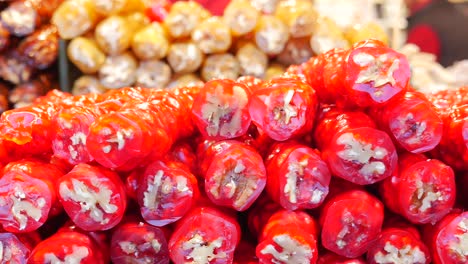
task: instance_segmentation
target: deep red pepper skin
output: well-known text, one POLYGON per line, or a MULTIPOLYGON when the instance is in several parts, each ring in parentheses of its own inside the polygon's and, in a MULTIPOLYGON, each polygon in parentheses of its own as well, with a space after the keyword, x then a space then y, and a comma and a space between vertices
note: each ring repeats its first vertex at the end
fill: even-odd
POLYGON ((13 150, 21 155, 43 155, 51 152, 51 136, 53 132, 52 124, 51 120, 53 115, 55 115, 58 105, 43 104, 41 105, 36 105, 23 108, 9 110, 3 113, 0 118, 0 139, 7 143, 9 143, 13 150))
POLYGON ((1 258, 2 262, 7 264, 12 263, 22 264, 26 264, 29 256, 31 249, 26 246, 15 234, 11 233, 0 233, 0 250, 2 253, 1 258))
POLYGON ((321 158, 318 152, 304 145, 292 142, 280 143, 275 146, 267 157, 265 163, 266 165, 268 178, 266 190, 270 197, 284 208, 289 210, 306 209, 311 209, 320 206, 328 193, 331 176, 326 163, 321 158))
POLYGON ((409 64, 405 56, 393 50, 376 41, 364 41, 355 44, 347 55, 347 63, 345 67, 346 77, 344 81, 345 92, 349 95, 348 99, 361 107, 383 104, 391 100, 404 94, 407 89, 411 73, 409 64), (367 58, 357 58, 365 54, 367 58), (373 67, 377 67, 377 71, 375 71, 373 67), (372 62, 369 63, 370 58, 372 62))
POLYGON ((366 264, 366 262, 361 258, 347 258, 336 254, 332 252, 327 252, 327 253, 320 255, 317 264, 366 264))
POLYGON ((188 168, 190 172, 195 173, 197 172, 197 157, 194 150, 191 145, 186 142, 180 142, 173 145, 166 158, 170 160, 173 160, 179 162, 184 165, 188 168))
POLYGON ((410 261, 412 263, 416 263, 423 264, 430 263, 431 259, 430 253, 427 247, 420 238, 415 236, 409 231, 399 228, 387 228, 382 231, 375 242, 371 245, 367 254, 367 263, 373 264, 384 263, 393 261, 396 262, 410 261))
POLYGON ((91 124, 86 142, 86 146, 91 155, 97 162, 106 167, 123 171, 129 171, 141 165, 145 165, 154 160, 162 158, 169 150, 172 144, 179 138, 189 136, 193 131, 193 126, 188 115, 193 95, 188 91, 182 89, 172 90, 155 90, 140 88, 127 88, 109 92, 104 95, 103 103, 107 106, 100 105, 100 107, 110 109, 106 114, 100 116, 96 121, 91 124))
POLYGON ((283 141, 301 136, 311 132, 313 127, 318 105, 316 93, 312 87, 296 78, 278 77, 264 84, 262 88, 253 92, 249 102, 249 112, 253 122, 261 132, 266 134, 271 138, 278 141, 283 141))
POLYGON ((34 232, 22 233, 16 233, 15 236, 23 243, 25 247, 31 251, 32 251, 37 244, 42 241, 42 240, 41 236, 38 231, 32 231, 34 232))
POLYGON ((200 86, 192 86, 176 88, 170 90, 172 95, 179 101, 181 109, 180 110, 180 115, 182 119, 180 128, 179 132, 181 138, 185 138, 189 137, 193 135, 195 131, 195 125, 190 115, 195 99, 198 95, 200 91, 203 86, 199 85, 200 86))
POLYGON ((432 254, 432 259, 434 264, 447 264, 451 263, 458 264, 466 263, 468 260, 468 256, 463 246, 466 242, 468 231, 468 212, 462 212, 453 210, 454 211, 447 215, 435 225, 425 225, 422 234, 432 254))
POLYGON ((52 148, 55 156, 65 160, 74 165, 81 163, 87 163, 93 161, 93 158, 86 147, 86 142, 88 135, 90 125, 96 120, 100 113, 95 108, 87 106, 73 106, 61 109, 53 120, 53 124, 56 132, 52 138, 52 148))
POLYGON ((431 101, 438 110, 442 117, 444 117, 450 112, 452 107, 459 107, 463 105, 468 104, 468 86, 464 86, 456 89, 452 89, 442 90, 435 93, 426 94, 427 98, 431 101))
POLYGON ((66 261, 67 256, 70 261, 75 261, 82 264, 105 264, 104 260, 100 258, 98 253, 99 249, 93 239, 87 235, 78 232, 70 231, 63 231, 65 232, 60 232, 44 240, 37 245, 31 253, 28 263, 46 263, 56 261, 66 261))
POLYGON ((323 207, 319 221, 322 229, 321 237, 323 246, 327 249, 339 255, 351 258, 355 258, 364 254, 368 249, 371 243, 379 234, 382 226, 384 214, 382 203, 376 198, 364 191, 358 190, 352 190, 337 195, 326 202, 323 207))
MULTIPOLYGON (((86 142, 86 147, 93 158, 104 167, 116 169, 129 170, 138 166, 140 161, 147 157, 151 152, 151 148, 155 143, 155 138, 159 133, 161 129, 158 127, 151 127, 151 124, 144 118, 148 116, 141 110, 135 109, 122 112, 117 112, 106 114, 101 116, 90 126, 89 133, 86 142)), ((165 140, 161 140, 164 146, 165 140)), ((168 151, 169 147, 168 145, 165 151, 168 151)))
POLYGON ((160 228, 143 223, 144 222, 129 221, 120 225, 113 231, 110 246, 110 253, 112 262, 116 264, 131 263, 142 261, 146 261, 147 263, 168 264, 170 260, 168 247, 164 231, 160 228))
POLYGON ((127 204, 126 194, 123 182, 116 173, 100 166, 93 166, 86 164, 78 164, 71 171, 59 179, 57 183, 57 188, 60 200, 66 212, 74 223, 83 230, 92 231, 107 230, 117 225, 123 217, 127 204))
POLYGON ((268 220, 263 227, 261 235, 258 240, 263 240, 271 235, 272 230, 279 226, 285 226, 297 224, 300 225, 302 230, 307 233, 316 237, 318 234, 318 226, 316 221, 310 215, 303 211, 294 211, 282 209, 274 213, 268 220))
POLYGON ((323 149, 329 145, 332 141, 336 133, 342 132, 348 129, 354 129, 362 127, 376 128, 376 125, 373 119, 368 115, 362 112, 354 112, 344 111, 335 107, 330 107, 327 109, 322 109, 325 110, 318 122, 316 128, 314 132, 314 140, 319 149, 323 149))
POLYGON ((174 222, 181 218, 194 206, 200 195, 196 177, 190 172, 186 166, 172 161, 155 161, 146 167, 145 171, 139 178, 139 184, 137 196, 137 200, 139 204, 141 214, 145 221, 155 226, 164 226, 174 222))
POLYGON ((205 192, 208 198, 214 203, 218 205, 235 209, 237 211, 246 211, 260 195, 266 184, 266 170, 262 158, 256 150, 249 146, 243 143, 235 141, 223 141, 214 146, 220 146, 220 151, 213 151, 213 153, 205 156, 207 160, 202 163, 209 164, 204 175, 205 181, 205 192))
POLYGON ((250 241, 244 240, 242 240, 236 249, 234 257, 234 264, 259 264, 258 259, 255 254, 255 244, 249 240, 250 241))
POLYGON ((234 252, 240 240, 240 228, 236 220, 229 216, 213 208, 205 207, 195 209, 177 223, 176 228, 169 241, 169 249, 171 260, 175 263, 183 263, 189 261, 197 261, 202 263, 219 264, 224 263, 226 264, 233 263, 234 252))
POLYGON ((314 137, 316 142, 323 154, 322 157, 327 163, 333 175, 340 177, 356 184, 365 185, 371 184, 382 180, 390 176, 397 165, 397 155, 395 147, 389 136, 384 132, 374 128, 375 124, 370 117, 361 112, 345 112, 341 110, 330 110, 324 114, 317 126, 314 137))
POLYGON ((456 189, 454 172, 450 167, 439 161, 434 159, 428 159, 422 155, 410 154, 400 155, 399 172, 384 180, 380 188, 381 195, 385 203, 389 209, 400 214, 410 221, 418 224, 431 223, 435 223, 447 214, 454 207, 456 189))
POLYGON ((251 119, 249 114, 248 105, 249 98, 251 94, 250 88, 242 83, 225 79, 208 81, 200 91, 195 99, 192 109, 192 117, 200 132, 205 138, 217 140, 230 139, 236 138, 245 135, 250 125, 251 119))
POLYGON ((96 258, 101 260, 105 263, 109 263, 110 259, 110 236, 109 232, 93 231, 86 231, 80 228, 73 223, 73 221, 69 220, 62 225, 56 232, 56 234, 63 232, 67 233, 68 232, 76 232, 84 235, 90 238, 92 243, 98 250, 95 251, 96 258))
POLYGON ((303 69, 308 82, 313 87, 318 91, 318 96, 322 103, 336 103, 341 107, 359 107, 363 108, 371 106, 383 104, 401 95, 406 91, 410 76, 410 70, 408 62, 403 55, 387 47, 383 43, 372 40, 357 43, 350 49, 334 49, 311 59, 305 63, 303 69))
POLYGON ((57 196, 56 183, 58 179, 64 175, 63 170, 49 163, 47 163, 37 159, 24 159, 8 163, 3 170, 4 175, 10 172, 17 172, 24 173, 36 179, 39 179, 46 183, 49 191, 51 195, 51 207, 49 213, 50 218, 59 214, 64 210, 57 196))
POLYGON ((282 76, 290 78, 297 78, 303 82, 306 82, 307 84, 307 79, 304 68, 305 68, 305 63, 298 65, 291 65, 287 68, 285 72, 282 76))
POLYGON ((443 131, 443 121, 439 116, 435 108, 427 99, 423 94, 416 92, 411 92, 407 91, 403 96, 399 97, 380 108, 374 109, 373 116, 380 128, 387 132, 391 135, 395 143, 407 151, 414 153, 420 153, 427 152, 435 148, 441 140, 443 131))
POLYGON ((241 83, 247 86, 252 92, 261 88, 264 82, 263 80, 252 76, 240 76, 236 81, 241 83))
POLYGON ((256 254, 260 263, 272 263, 285 260, 294 263, 316 263, 318 255, 316 240, 317 238, 317 228, 315 220, 307 214, 300 211, 293 212, 291 211, 281 210, 270 217, 263 230, 256 249, 256 254))
POLYGON ((282 209, 282 208, 278 203, 274 202, 266 195, 261 195, 256 201, 253 205, 248 211, 247 219, 248 229, 253 237, 259 238, 262 233, 263 228, 268 221, 271 216, 282 209))
POLYGON ((44 224, 47 218, 51 208, 55 190, 51 190, 47 182, 33 177, 21 171, 11 171, 3 175, 0 181, 1 190, 0 195, 0 222, 5 230, 14 233, 35 231, 44 224))
POLYGON ((444 120, 444 133, 441 141, 438 147, 440 158, 445 162, 457 170, 468 170, 468 104, 465 105, 453 107, 448 115, 444 120))

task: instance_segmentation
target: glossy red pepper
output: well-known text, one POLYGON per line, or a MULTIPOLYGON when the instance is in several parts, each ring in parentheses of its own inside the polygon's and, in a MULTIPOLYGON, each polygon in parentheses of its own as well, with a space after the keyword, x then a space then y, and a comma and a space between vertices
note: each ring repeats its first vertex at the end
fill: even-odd
POLYGON ((310 133, 313 127, 318 105, 316 93, 312 87, 296 78, 279 77, 265 83, 262 88, 253 92, 249 102, 249 112, 253 122, 261 132, 265 133, 271 138, 278 141, 283 141, 305 135, 306 133, 310 133))
POLYGON ((262 158, 254 149, 247 145, 236 141, 225 141, 226 148, 213 155, 210 162, 205 175, 205 190, 206 194, 212 202, 218 205, 232 208, 238 211, 243 211, 249 208, 259 196, 265 187, 267 178, 266 171, 262 158))
POLYGON ((73 232, 79 233, 84 235, 90 238, 92 243, 98 250, 94 251, 96 260, 97 259, 103 260, 101 261, 105 263, 110 263, 110 236, 109 232, 95 231, 86 231, 82 229, 77 226, 70 220, 68 220, 57 230, 55 234, 73 232))
POLYGON ((127 203, 124 185, 119 176, 114 172, 99 166, 93 166, 86 164, 78 164, 71 171, 58 180, 57 185, 60 200, 66 212, 72 221, 79 227, 84 230, 88 231, 107 230, 117 225, 123 217, 127 203))
POLYGON ((390 209, 400 214, 413 223, 435 223, 447 214, 453 208, 455 201, 456 188, 454 172, 449 166, 435 159, 428 159, 422 155, 410 154, 400 156, 400 164, 398 173, 388 178, 382 183, 381 190, 383 200, 390 209))
POLYGON ((468 259, 468 253, 466 249, 466 245, 468 240, 468 212, 458 212, 454 211, 446 216, 435 225, 426 225, 423 231, 424 237, 432 254, 432 259, 434 264, 458 264, 467 263, 468 259))
POLYGON ((44 240, 37 245, 32 252, 28 261, 30 263, 70 263, 93 264, 105 264, 104 260, 99 257, 98 251, 100 250, 91 237, 82 233, 71 231, 63 231, 65 232, 60 232, 44 240))
POLYGON ((444 120, 444 132, 438 148, 440 158, 449 165, 458 170, 468 170, 468 104, 456 106, 451 109, 448 115, 444 120))
POLYGON ((14 263, 23 264, 27 263, 28 258, 30 254, 31 249, 26 246, 15 234, 11 233, 0 233, 0 251, 1 253, 0 258, 3 263, 14 263))
POLYGON ((409 64, 405 56, 391 49, 376 41, 363 41, 354 45, 347 55, 347 61, 344 69, 346 76, 343 83, 349 100, 362 107, 384 103, 389 101, 393 98, 403 95, 407 88, 411 73, 409 64))
POLYGON ((164 232, 160 228, 146 224, 142 222, 130 221, 118 226, 113 232, 110 247, 110 251, 112 263, 118 264, 131 263, 147 263, 168 264, 170 260, 168 246, 164 232))
POLYGON ((245 85, 249 88, 252 92, 261 88, 264 82, 262 79, 257 78, 253 76, 240 76, 236 81, 245 85))
POLYGON ((366 262, 361 258, 347 258, 336 254, 332 252, 327 252, 327 253, 320 255, 317 264, 366 264, 366 262))
POLYGON ((215 209, 207 207, 202 207, 195 209, 178 222, 176 228, 169 241, 169 249, 171 260, 175 263, 184 263, 188 262, 218 264, 228 264, 233 263, 234 252, 240 240, 240 227, 236 220, 229 216, 215 209))
POLYGON ((390 176, 393 172, 397 165, 397 155, 395 147, 391 139, 385 132, 373 128, 374 124, 364 113, 356 112, 346 112, 338 113, 332 110, 326 114, 323 119, 319 122, 315 135, 315 142, 323 142, 318 144, 323 154, 323 158, 327 163, 333 175, 340 177, 354 183, 362 185, 366 185, 378 182, 390 176))
POLYGON ((61 169, 54 165, 37 159, 30 159, 24 159, 8 163, 4 168, 3 173, 7 174, 11 172, 16 172, 23 173, 36 179, 38 179, 46 183, 51 197, 51 207, 49 212, 49 216, 53 217, 59 214, 64 210, 57 196, 56 183, 58 179, 64 175, 64 173, 61 169))
POLYGON ((387 47, 383 43, 373 40, 356 43, 352 48, 347 50, 341 49, 334 49, 311 59, 304 64, 304 72, 309 84, 319 91, 318 95, 322 103, 337 103, 341 106, 346 107, 367 107, 382 104, 389 101, 393 98, 402 95, 407 90, 407 86, 410 78, 410 70, 408 61, 403 55, 387 47))
POLYGON ((44 224, 48 217, 52 204, 53 197, 55 196, 55 190, 51 190, 47 182, 33 177, 21 171, 12 171, 3 175, 0 181, 0 222, 5 230, 13 233, 22 232, 28 232, 36 230, 44 224))
POLYGON ((377 237, 381 230, 384 216, 383 205, 378 199, 364 191, 358 190, 352 190, 337 195, 325 203, 319 219, 322 229, 321 237, 323 246, 327 249, 339 255, 351 258, 355 258, 364 254, 369 248, 371 244, 377 237))
POLYGON ((169 161, 155 161, 149 165, 139 179, 139 184, 137 196, 141 214, 145 221, 155 226, 165 226, 178 220, 184 216, 195 204, 200 195, 196 178, 184 165, 169 161))
POLYGON ((439 143, 442 137, 443 129, 443 122, 433 105, 429 102, 423 94, 416 92, 406 92, 405 95, 394 100, 382 107, 374 110, 373 116, 380 128, 388 132, 397 144, 406 150, 413 153, 421 153, 429 151, 435 148, 439 143))
POLYGON ((87 106, 73 106, 62 109, 53 120, 56 133, 53 134, 52 139, 52 148, 55 156, 66 161, 71 164, 76 165, 80 163, 87 163, 93 161, 93 158, 86 147, 86 143, 89 132, 89 129, 91 125, 98 117, 101 113, 95 108, 87 106))
POLYGON ((316 151, 304 145, 293 143, 281 143, 272 149, 265 162, 267 170, 268 179, 266 189, 270 197, 284 208, 289 210, 306 209, 310 209, 315 208, 321 205, 327 195, 331 177, 327 164, 321 158, 316 151))
POLYGON ((431 261, 430 253, 427 247, 420 238, 415 236, 409 231, 399 228, 387 228, 382 231, 375 242, 370 247, 367 253, 367 263, 371 264, 394 263, 406 263, 425 264, 429 264, 431 261))
POLYGON ((256 249, 256 254, 259 259, 259 263, 315 263, 318 257, 317 242, 317 227, 314 219, 304 212, 299 211, 295 212, 282 210, 271 216, 264 228, 260 239, 256 249))
POLYGON ((197 172, 197 157, 194 150, 191 145, 187 142, 179 142, 174 145, 173 145, 166 158, 170 160, 176 161, 184 165, 188 168, 190 172, 195 173, 197 172))
POLYGON ((207 82, 196 97, 192 109, 192 116, 200 132, 205 138, 219 140, 236 138, 246 134, 251 122, 248 107, 248 103, 251 92, 247 86, 241 83, 226 79, 216 80, 207 82))
POLYGON ((0 118, 0 139, 6 143, 10 143, 16 153, 33 155, 42 155, 51 151, 51 137, 54 132, 51 120, 53 115, 55 115, 58 105, 43 104, 41 105, 36 105, 23 108, 9 110, 3 113, 0 118))
MULTIPOLYGON (((105 167, 115 169, 129 170, 137 167, 142 160, 149 156, 155 143, 155 137, 163 129, 153 126, 143 118, 149 117, 149 113, 145 113, 136 109, 121 112, 115 112, 106 114, 99 117, 90 127, 86 142, 86 146, 91 156, 100 164, 105 167)), ((161 137, 162 145, 165 145, 164 137, 161 137)), ((169 148, 169 143, 167 143, 166 152, 169 148)))

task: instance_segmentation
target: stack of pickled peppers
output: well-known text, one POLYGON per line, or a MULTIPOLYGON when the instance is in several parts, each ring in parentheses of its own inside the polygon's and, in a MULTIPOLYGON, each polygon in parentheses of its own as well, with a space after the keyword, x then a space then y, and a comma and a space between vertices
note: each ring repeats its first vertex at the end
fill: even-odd
POLYGON ((266 82, 249 75, 235 80, 217 79, 198 85, 164 89, 132 88, 113 89, 102 94, 72 95, 57 91, 51 92, 31 106, 5 112, 0 118, 1 160, 4 167, 0 185, 0 221, 4 230, 0 237, 4 258, 11 261, 37 263, 131 263, 138 261, 149 263, 311 263, 467 263, 468 219, 466 190, 468 186, 468 95, 466 87, 430 95, 421 94, 409 87, 410 69, 407 58, 376 40, 367 40, 346 49, 334 49, 287 69, 285 73, 266 82))

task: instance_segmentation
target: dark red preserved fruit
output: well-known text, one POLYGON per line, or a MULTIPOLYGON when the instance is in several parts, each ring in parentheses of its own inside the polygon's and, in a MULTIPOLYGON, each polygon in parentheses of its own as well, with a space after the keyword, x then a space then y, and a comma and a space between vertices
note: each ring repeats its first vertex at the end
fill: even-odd
POLYGON ((116 264, 135 263, 143 263, 166 264, 170 263, 168 247, 165 235, 162 229, 140 222, 129 221, 118 226, 113 232, 110 247, 111 261, 116 264))
POLYGON ((213 156, 206 172, 204 176, 205 180, 205 192, 212 202, 218 205, 230 207, 238 211, 243 211, 249 208, 262 192, 266 183, 266 172, 262 158, 257 151, 246 144, 234 141, 227 141, 226 148, 213 156))
POLYGON ((1 261, 6 264, 14 263, 23 264, 27 263, 28 258, 30 253, 30 248, 27 247, 15 234, 11 233, 0 233, 0 253, 1 251, 0 257, 1 261))
POLYGON ((316 263, 318 255, 317 244, 317 228, 315 220, 310 216, 304 212, 299 211, 295 212, 291 211, 281 210, 270 217, 264 228, 260 239, 256 249, 256 254, 259 259, 259 263, 316 263))
POLYGON ((50 163, 45 162, 37 159, 23 159, 8 163, 3 170, 4 174, 12 173, 14 172, 23 173, 34 178, 42 181, 48 185, 47 191, 50 192, 51 200, 51 205, 49 213, 49 216, 53 217, 61 213, 63 208, 57 196, 56 183, 58 179, 64 175, 64 172, 58 167, 50 163))
POLYGON ((280 143, 271 151, 265 162, 266 164, 268 178, 266 190, 272 199, 278 203, 284 208, 289 210, 306 209, 310 209, 315 208, 321 205, 328 193, 331 176, 327 165, 321 158, 317 152, 307 146, 295 143, 280 143))
POLYGON ((432 254, 432 259, 434 264, 460 264, 467 263, 468 259, 468 251, 466 250, 466 246, 468 239, 468 212, 452 212, 446 216, 434 226, 435 225, 427 225, 423 233, 430 249, 432 254))
POLYGON ((382 108, 375 110, 374 118, 382 129, 389 132, 398 145, 402 147, 406 150, 413 153, 421 153, 429 151, 435 148, 439 143, 442 137, 443 129, 443 122, 433 105, 426 99, 424 95, 417 92, 406 92, 404 96, 400 97, 386 105, 382 108))
POLYGON ((327 103, 338 103, 343 106, 352 106, 367 107, 388 102, 393 98, 401 95, 406 91, 410 76, 410 70, 408 61, 403 55, 383 45, 385 44, 376 41, 366 41, 355 44, 350 50, 339 49, 335 49, 313 58, 306 62, 304 68, 307 79, 310 84, 319 91, 318 95, 322 102, 327 103))
POLYGON ((249 106, 249 112, 253 123, 264 133, 273 139, 279 141, 283 141, 300 136, 304 135, 312 130, 316 113, 318 107, 318 103, 315 91, 312 87, 296 78, 289 78, 284 77, 274 79, 264 84, 262 88, 254 91, 250 99, 249 106))
POLYGON ((236 220, 229 216, 215 209, 207 207, 195 208, 179 222, 169 241, 169 249, 171 260, 175 263, 195 262, 196 263, 225 264, 233 263, 234 251, 240 240, 240 228, 236 220))
POLYGON ((19 171, 12 171, 3 175, 0 181, 0 222, 5 230, 15 233, 20 232, 29 232, 37 229, 44 224, 48 217, 52 204, 53 197, 55 196, 55 191, 50 189, 50 186, 43 180, 34 178, 26 173, 19 171))
POLYGON ((372 241, 376 239, 381 230, 384 216, 383 205, 379 200, 366 192, 359 190, 353 190, 339 194, 326 202, 320 217, 320 223, 322 227, 321 237, 323 246, 327 249, 339 255, 351 258, 355 258, 360 256, 367 252, 372 241))
POLYGON ((84 163, 75 166, 71 171, 58 180, 57 185, 59 194, 59 198, 63 205, 66 212, 72 221, 79 227, 84 230, 88 231, 107 230, 117 225, 123 217, 126 208, 127 200, 124 185, 119 176, 114 172, 99 166, 92 166, 84 163))
POLYGON ((429 251, 427 247, 420 238, 415 236, 409 231, 399 228, 389 228, 382 231, 375 242, 371 245, 367 254, 367 263, 372 264, 397 263, 429 264, 431 259, 429 251))
POLYGON ((199 191, 196 177, 190 172, 186 166, 169 161, 155 161, 146 168, 143 174, 139 179, 139 186, 137 196, 140 207, 141 214, 145 221, 155 226, 165 226, 178 220, 184 216, 195 204, 199 196, 199 191))
POLYGON ((100 254, 98 253, 100 249, 90 236, 79 232, 71 231, 62 231, 64 232, 59 232, 44 240, 37 245, 31 253, 28 263, 69 263, 92 264, 103 264, 105 263, 100 254))
POLYGON ((192 109, 192 115, 199 130, 204 137, 211 139, 229 139, 238 137, 244 135, 247 131, 250 125, 250 117, 248 109, 248 103, 250 95, 250 89, 245 85, 241 83, 226 79, 208 81, 200 91, 195 99, 192 109))
POLYGON ((454 172, 449 166, 435 159, 427 159, 424 155, 407 154, 400 156, 400 164, 398 173, 388 178, 382 183, 381 190, 383 200, 390 209, 400 214, 413 223, 435 223, 451 211, 455 202, 456 189, 454 172))
POLYGON ((376 125, 365 114, 357 112, 343 112, 341 113, 330 110, 319 123, 315 135, 315 140, 321 148, 324 160, 327 162, 332 174, 357 184, 364 185, 371 184, 382 180, 390 176, 393 172, 397 165, 397 155, 395 147, 390 137, 383 131, 372 128, 376 125))

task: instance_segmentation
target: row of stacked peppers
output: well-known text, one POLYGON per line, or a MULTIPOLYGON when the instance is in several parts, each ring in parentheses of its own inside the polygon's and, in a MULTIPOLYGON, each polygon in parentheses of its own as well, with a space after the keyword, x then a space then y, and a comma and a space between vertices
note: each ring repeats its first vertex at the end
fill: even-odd
POLYGON ((468 180, 468 100, 466 88, 429 95, 420 94, 409 87, 410 69, 405 57, 375 40, 367 40, 347 49, 334 49, 299 65, 293 65, 281 76, 266 82, 253 77, 213 80, 197 86, 168 89, 124 88, 98 94, 75 96, 54 90, 31 106, 5 112, 0 118, 1 160, 4 166, 0 186, 0 222, 5 230, 0 236, 2 252, 10 252, 10 260, 33 263, 69 262, 80 263, 129 263, 135 261, 150 263, 251 263, 367 263, 437 263, 467 263, 468 220, 466 191, 468 180))

